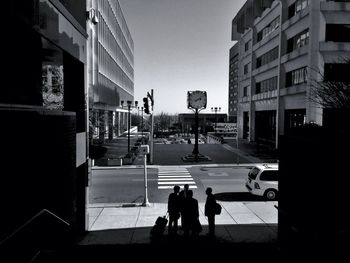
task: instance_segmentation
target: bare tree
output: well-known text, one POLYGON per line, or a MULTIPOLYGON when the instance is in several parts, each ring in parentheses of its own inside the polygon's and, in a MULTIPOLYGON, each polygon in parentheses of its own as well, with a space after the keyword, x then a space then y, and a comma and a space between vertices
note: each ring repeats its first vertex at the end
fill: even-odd
POLYGON ((154 124, 158 131, 159 130, 167 130, 175 123, 177 118, 176 115, 171 115, 167 113, 163 112, 162 112, 159 114, 154 116, 154 124))
MULTIPOLYGON (((325 79, 324 75, 318 72, 321 76, 321 81, 315 80, 311 80, 311 93, 310 100, 323 108, 329 109, 350 110, 350 80, 329 80, 325 79)), ((346 58, 341 59, 347 64, 350 65, 350 59, 346 58)))

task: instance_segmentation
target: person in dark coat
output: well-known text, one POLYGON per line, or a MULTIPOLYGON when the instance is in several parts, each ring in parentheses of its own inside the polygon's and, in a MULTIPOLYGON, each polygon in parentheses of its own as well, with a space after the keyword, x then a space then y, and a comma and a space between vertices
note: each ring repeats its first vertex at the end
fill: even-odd
POLYGON ((168 209, 169 217, 168 230, 168 234, 171 235, 177 234, 178 224, 178 220, 180 216, 180 204, 179 195, 180 187, 177 185, 173 187, 174 192, 170 194, 169 193, 168 202, 168 209))
POLYGON ((186 184, 184 185, 184 189, 180 191, 179 195, 180 203, 181 222, 181 226, 182 228, 184 224, 183 220, 183 218, 182 213, 183 215, 183 209, 185 201, 188 196, 189 186, 190 185, 186 184))
POLYGON ((209 186, 206 190, 207 197, 205 205, 205 217, 206 215, 208 219, 209 231, 208 235, 212 237, 216 236, 215 235, 215 211, 216 201, 215 197, 212 193, 212 188, 210 187, 209 186))
POLYGON ((199 214, 198 201, 197 199, 193 198, 193 192, 192 190, 188 190, 187 194, 187 198, 185 199, 182 216, 183 216, 183 220, 184 224, 183 229, 184 227, 184 235, 188 237, 191 230, 192 235, 196 234, 195 230, 194 232, 194 227, 196 222, 199 218, 199 214))

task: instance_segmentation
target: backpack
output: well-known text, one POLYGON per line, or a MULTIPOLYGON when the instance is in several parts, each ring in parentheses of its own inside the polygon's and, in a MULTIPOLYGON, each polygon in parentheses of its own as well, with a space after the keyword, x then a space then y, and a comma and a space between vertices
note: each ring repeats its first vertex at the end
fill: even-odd
POLYGON ((214 211, 216 215, 220 215, 221 213, 222 208, 220 204, 219 203, 215 203, 215 207, 214 211))

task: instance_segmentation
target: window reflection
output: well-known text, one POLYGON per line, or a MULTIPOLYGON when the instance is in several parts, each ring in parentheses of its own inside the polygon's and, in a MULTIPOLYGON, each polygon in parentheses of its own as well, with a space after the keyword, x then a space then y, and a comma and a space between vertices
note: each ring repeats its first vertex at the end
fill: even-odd
POLYGON ((63 56, 62 51, 46 40, 47 39, 42 38, 43 48, 42 73, 42 90, 43 106, 48 109, 57 110, 62 110, 64 106, 64 85, 63 62, 63 56))

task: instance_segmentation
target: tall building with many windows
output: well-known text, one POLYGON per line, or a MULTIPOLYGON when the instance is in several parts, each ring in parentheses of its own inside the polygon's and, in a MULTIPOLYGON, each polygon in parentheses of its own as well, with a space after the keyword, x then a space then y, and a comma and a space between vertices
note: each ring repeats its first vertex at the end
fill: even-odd
POLYGON ((89 118, 93 128, 90 132, 94 137, 102 140, 107 139, 111 139, 127 129, 127 111, 121 107, 121 101, 133 101, 134 97, 134 44, 118 0, 89 0, 87 3, 87 9, 91 18, 87 23, 87 30, 89 35, 88 46, 88 71, 87 80, 89 88, 89 118))
POLYGON ((345 63, 345 58, 349 58, 350 44, 349 32, 350 28, 350 1, 302 0, 270 1, 266 0, 248 0, 233 19, 232 24, 232 40, 238 40, 239 65, 238 76, 238 120, 239 136, 252 141, 262 141, 278 147, 278 135, 285 134, 288 130, 309 123, 314 123, 322 125, 325 119, 325 110, 315 103, 312 97, 312 86, 315 82, 325 80, 349 80, 349 63, 345 63))
POLYGON ((229 56, 230 54, 229 69, 229 99, 228 112, 229 122, 237 123, 235 122, 237 122, 238 96, 238 69, 239 71, 238 62, 238 43, 237 43, 230 49, 229 56))

